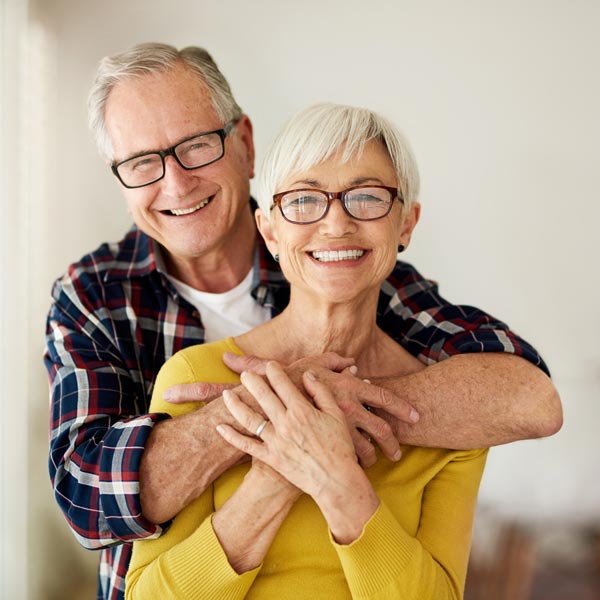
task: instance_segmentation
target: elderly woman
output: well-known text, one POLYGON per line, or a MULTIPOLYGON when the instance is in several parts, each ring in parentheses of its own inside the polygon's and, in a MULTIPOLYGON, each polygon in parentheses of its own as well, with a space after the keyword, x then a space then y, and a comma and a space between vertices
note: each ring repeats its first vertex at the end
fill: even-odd
POLYGON ((136 542, 127 581, 127 598, 256 598, 261 600, 295 598, 441 599, 462 597, 467 566, 474 508, 487 450, 463 451, 403 447, 403 458, 396 463, 380 455, 376 464, 364 470, 358 463, 344 415, 311 371, 304 372, 301 389, 292 383, 281 367, 309 354, 330 351, 355 358, 357 372, 364 378, 407 374, 425 367, 375 324, 380 285, 394 268, 398 251, 407 246, 419 217, 417 168, 406 141, 388 122, 369 110, 322 103, 294 117, 274 143, 265 160, 259 194, 258 227, 290 283, 290 304, 277 318, 239 337, 185 349, 166 363, 158 377, 150 410, 182 414, 197 405, 170 405, 160 399, 164 390, 174 384, 193 381, 236 382, 239 378, 221 363, 224 351, 272 358, 264 378, 247 372, 240 381, 257 402, 243 401, 240 393, 224 392, 224 401, 240 427, 221 424, 216 429, 232 445, 252 456, 252 462, 233 467, 177 516, 169 531, 159 539, 136 542))

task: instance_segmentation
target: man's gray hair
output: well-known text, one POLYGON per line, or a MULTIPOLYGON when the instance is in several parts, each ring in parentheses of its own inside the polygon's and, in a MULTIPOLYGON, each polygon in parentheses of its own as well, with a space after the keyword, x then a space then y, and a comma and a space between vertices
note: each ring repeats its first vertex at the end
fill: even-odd
POLYGON ((105 112, 107 100, 113 87, 126 78, 159 73, 172 69, 182 63, 198 75, 199 79, 208 89, 215 112, 224 123, 241 117, 242 111, 233 96, 229 84, 208 52, 203 48, 192 46, 178 50, 173 46, 157 43, 145 43, 134 46, 128 50, 111 56, 104 57, 100 62, 88 99, 88 121, 100 153, 106 160, 113 160, 113 150, 105 123, 105 112))
POLYGON ((319 103, 305 109, 292 117, 267 151, 257 183, 257 201, 264 214, 269 217, 273 194, 283 191, 280 187, 284 181, 296 173, 304 171, 326 160, 339 149, 343 148, 342 161, 346 162, 355 155, 360 155, 366 143, 373 139, 379 141, 387 151, 396 171, 398 184, 407 208, 418 200, 419 186, 419 175, 415 158, 408 142, 400 131, 387 120, 375 112, 362 108, 330 103, 319 103))

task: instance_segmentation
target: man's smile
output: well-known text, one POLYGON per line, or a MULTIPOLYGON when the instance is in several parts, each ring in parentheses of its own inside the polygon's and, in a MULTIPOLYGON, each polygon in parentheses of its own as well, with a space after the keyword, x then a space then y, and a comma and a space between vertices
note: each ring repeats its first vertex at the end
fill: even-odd
POLYGON ((214 197, 214 195, 206 199, 191 207, 182 209, 170 209, 159 211, 165 215, 176 216, 182 216, 192 214, 201 209, 210 203, 214 197))

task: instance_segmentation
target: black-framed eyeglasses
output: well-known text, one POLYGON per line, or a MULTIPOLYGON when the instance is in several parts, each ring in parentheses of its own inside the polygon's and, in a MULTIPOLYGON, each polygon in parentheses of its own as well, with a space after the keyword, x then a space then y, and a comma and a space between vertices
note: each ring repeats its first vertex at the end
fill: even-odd
POLYGON ((149 185, 163 178, 165 174, 165 160, 166 156, 172 156, 183 169, 190 170, 206 166, 219 160, 224 156, 224 140, 238 121, 234 120, 229 122, 221 129, 196 135, 181 141, 169 148, 140 154, 111 165, 111 170, 124 186, 131 189, 149 185))
POLYGON ((387 186, 371 185, 359 185, 337 192, 329 192, 317 189, 301 189, 282 192, 274 195, 271 211, 277 204, 285 220, 297 224, 308 224, 316 222, 324 218, 329 210, 330 203, 335 199, 339 199, 345 212, 354 219, 365 221, 380 219, 388 215, 392 208, 393 201, 396 197, 403 205, 404 202, 399 189, 387 186))

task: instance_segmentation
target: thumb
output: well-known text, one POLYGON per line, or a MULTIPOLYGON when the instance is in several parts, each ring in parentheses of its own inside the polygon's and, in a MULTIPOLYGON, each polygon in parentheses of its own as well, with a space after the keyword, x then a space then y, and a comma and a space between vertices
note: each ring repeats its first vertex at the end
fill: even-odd
POLYGON ((202 382, 196 382, 188 384, 179 384, 171 387, 164 391, 163 396, 164 400, 174 404, 178 404, 188 402, 207 402, 212 400, 221 396, 224 390, 232 388, 239 384, 206 383, 202 382))
POLYGON ((258 375, 265 375, 268 360, 259 358, 251 355, 238 355, 232 352, 225 352, 222 357, 224 363, 228 368, 237 373, 240 374, 244 371, 249 371, 258 375))
MULTIPOLYGON (((355 365, 355 361, 354 358, 348 357, 344 357, 334 352, 327 352, 322 355, 322 366, 331 370, 338 373, 343 371, 355 365)), ((355 372, 351 373, 355 375, 355 372)))

